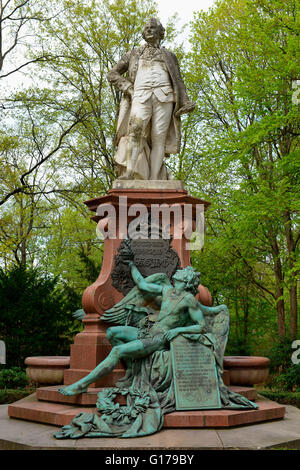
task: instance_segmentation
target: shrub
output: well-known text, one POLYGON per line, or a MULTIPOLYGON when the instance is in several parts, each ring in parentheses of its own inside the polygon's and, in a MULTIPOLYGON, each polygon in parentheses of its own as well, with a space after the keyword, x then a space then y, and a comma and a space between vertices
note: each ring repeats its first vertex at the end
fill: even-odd
POLYGON ((262 390, 264 391, 259 391, 259 394, 271 400, 273 400, 279 403, 291 405, 300 408, 300 392, 284 392, 272 391, 262 390))
POLYGON ((275 341, 269 353, 269 357, 271 361, 270 367, 270 371, 272 374, 271 379, 268 384, 268 388, 286 391, 300 391, 300 364, 292 364, 292 355, 293 351, 292 346, 293 339, 287 337, 283 337, 276 341, 275 341))
POLYGON ((7 404, 12 403, 21 399, 27 396, 32 393, 34 393, 34 389, 26 388, 28 389, 9 389, 1 390, 0 388, 0 404, 7 404))
POLYGON ((272 381, 267 386, 272 389, 279 389, 285 391, 293 391, 300 392, 300 364, 296 365, 297 364, 293 364, 285 369, 279 374, 272 377, 272 381))
POLYGON ((69 355, 69 343, 73 340, 68 333, 74 329, 74 322, 71 313, 78 308, 78 296, 60 285, 58 278, 53 278, 48 274, 40 273, 38 269, 26 269, 21 266, 15 266, 7 272, 0 268, 0 339, 4 340, 6 344, 7 365, 23 367, 25 358, 29 356, 50 355, 69 355))
POLYGON ((9 369, 0 369, 0 389, 21 389, 27 386, 29 382, 25 371, 18 367, 13 367, 9 369))
POLYGON ((250 347, 249 346, 247 342, 243 339, 238 339, 235 337, 230 335, 228 341, 228 343, 226 347, 225 354, 227 356, 244 356, 251 355, 250 347))
POLYGON ((278 339, 275 339, 269 351, 268 356, 270 359, 271 363, 270 367, 270 371, 275 373, 284 370, 288 368, 292 365, 291 358, 293 350, 292 349, 292 344, 293 340, 288 337, 282 337, 278 339))

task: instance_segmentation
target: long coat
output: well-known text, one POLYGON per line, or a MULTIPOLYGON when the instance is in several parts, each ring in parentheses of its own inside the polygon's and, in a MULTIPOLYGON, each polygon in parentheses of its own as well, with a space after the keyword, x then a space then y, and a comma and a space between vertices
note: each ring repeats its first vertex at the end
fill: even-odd
MULTIPOLYGON (((147 45, 144 46, 128 51, 112 69, 108 72, 107 77, 110 83, 123 92, 118 118, 117 129, 115 140, 116 145, 121 147, 122 139, 125 140, 128 132, 128 126, 131 108, 131 99, 124 93, 129 87, 134 85, 135 80, 138 69, 138 65, 139 59, 147 45)), ((181 133, 181 124, 180 117, 176 117, 175 113, 188 101, 186 88, 182 79, 178 62, 176 55, 162 46, 160 49, 162 53, 170 76, 175 98, 175 103, 173 111, 173 116, 167 134, 165 151, 166 155, 179 153, 180 149, 181 133)), ((120 165, 125 164, 124 159, 125 158, 124 149, 118 149, 116 160, 120 165)), ((151 146, 150 142, 147 143, 151 146)))

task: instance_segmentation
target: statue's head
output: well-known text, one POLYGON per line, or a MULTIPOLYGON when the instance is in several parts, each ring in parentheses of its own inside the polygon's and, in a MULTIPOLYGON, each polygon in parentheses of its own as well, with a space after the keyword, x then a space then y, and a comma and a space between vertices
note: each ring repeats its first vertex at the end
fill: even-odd
POLYGON ((173 276, 172 279, 174 281, 175 287, 182 285, 182 290, 186 290, 191 292, 195 296, 198 292, 198 287, 200 283, 200 274, 191 266, 187 266, 186 268, 177 270, 173 276))
POLYGON ((142 36, 145 41, 149 43, 152 43, 155 38, 156 42, 158 39, 160 43, 164 38, 165 33, 165 29, 157 18, 150 18, 145 25, 143 31, 142 36))

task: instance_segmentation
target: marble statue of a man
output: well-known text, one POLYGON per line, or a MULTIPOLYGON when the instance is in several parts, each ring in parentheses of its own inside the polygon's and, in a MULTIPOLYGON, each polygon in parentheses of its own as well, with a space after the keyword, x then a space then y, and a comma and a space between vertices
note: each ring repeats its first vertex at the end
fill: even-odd
POLYGON ((107 76, 109 81, 123 93, 119 113, 116 137, 118 148, 115 158, 121 179, 165 180, 169 178, 163 157, 180 152, 180 116, 193 110, 195 106, 195 102, 189 101, 186 90, 175 54, 160 46, 165 31, 158 19, 152 18, 145 25, 143 34, 146 44, 141 47, 128 51, 110 71, 107 76))

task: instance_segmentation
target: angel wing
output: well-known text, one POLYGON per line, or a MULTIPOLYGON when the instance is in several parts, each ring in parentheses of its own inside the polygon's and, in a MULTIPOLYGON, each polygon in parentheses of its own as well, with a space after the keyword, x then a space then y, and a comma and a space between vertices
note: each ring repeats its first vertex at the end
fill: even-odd
MULTIPOLYGON (((105 311, 101 318, 104 321, 121 325, 128 325, 135 326, 141 318, 141 315, 146 315, 149 313, 153 313, 156 311, 148 305, 157 297, 157 294, 151 294, 142 292, 136 285, 123 299, 111 308, 105 311)), ((146 282, 162 285, 171 285, 167 275, 163 273, 155 273, 145 278, 146 282)))
POLYGON ((76 311, 72 313, 72 317, 75 319, 80 320, 82 320, 86 315, 85 311, 83 309, 80 309, 76 310, 76 311))
POLYGON ((223 363, 223 359, 228 338, 229 331, 230 317, 229 311, 226 305, 221 305, 214 307, 210 307, 204 306, 200 304, 205 319, 206 325, 206 332, 212 336, 214 341, 217 355, 219 359, 220 363, 223 363))
POLYGON ((230 321, 230 316, 229 311, 226 305, 220 305, 219 307, 220 311, 215 318, 212 328, 212 334, 214 335, 216 343, 216 348, 218 356, 223 364, 223 359, 227 343, 229 333, 230 321))

